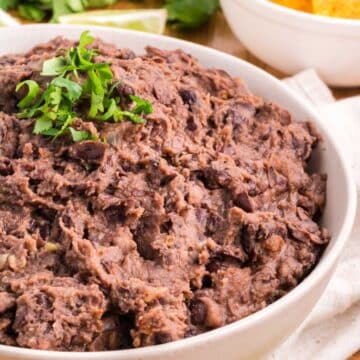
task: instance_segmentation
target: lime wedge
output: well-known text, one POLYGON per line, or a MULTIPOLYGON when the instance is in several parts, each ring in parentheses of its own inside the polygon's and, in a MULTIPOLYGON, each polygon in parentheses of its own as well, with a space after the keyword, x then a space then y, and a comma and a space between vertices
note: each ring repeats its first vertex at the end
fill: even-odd
POLYGON ((154 33, 158 34, 162 34, 164 31, 166 23, 167 13, 165 9, 147 9, 141 10, 138 9, 134 10, 107 10, 89 11, 81 13, 59 16, 59 23, 64 24, 85 24, 98 25, 122 28, 154 33))
POLYGON ((0 25, 1 27, 6 26, 16 26, 21 24, 14 18, 6 12, 0 9, 0 25))

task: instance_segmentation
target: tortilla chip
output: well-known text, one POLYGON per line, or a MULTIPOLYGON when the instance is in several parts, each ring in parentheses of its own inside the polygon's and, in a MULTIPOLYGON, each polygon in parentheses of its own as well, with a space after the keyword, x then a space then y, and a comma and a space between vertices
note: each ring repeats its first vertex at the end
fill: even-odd
POLYGON ((359 19, 360 17, 360 0, 313 0, 313 12, 316 14, 326 16, 346 18, 359 19))
POLYGON ((298 10, 302 11, 311 12, 312 10, 312 0, 273 0, 274 3, 298 10))

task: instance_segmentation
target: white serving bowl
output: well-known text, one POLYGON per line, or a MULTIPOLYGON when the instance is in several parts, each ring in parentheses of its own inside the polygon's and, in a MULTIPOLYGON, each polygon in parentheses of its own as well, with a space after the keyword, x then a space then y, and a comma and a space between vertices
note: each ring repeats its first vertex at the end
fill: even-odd
POLYGON ((228 360, 253 359, 268 353, 283 341, 300 325, 310 312, 322 294, 334 270, 335 266, 351 230, 355 214, 356 204, 356 193, 349 169, 339 147, 317 114, 306 104, 299 99, 284 85, 272 76, 250 64, 231 56, 202 46, 166 37, 122 30, 87 26, 32 25, 14 28, 0 29, 0 54, 22 52, 41 42, 47 41, 55 36, 62 35, 77 39, 83 30, 90 29, 93 34, 122 47, 127 47, 141 53, 147 44, 165 49, 173 49, 180 48, 196 57, 206 66, 224 69, 235 76, 239 76, 246 81, 252 91, 268 100, 276 102, 290 110, 296 119, 300 121, 312 119, 316 123, 324 138, 324 143, 314 156, 313 165, 317 171, 328 173, 328 199, 323 221, 332 233, 332 239, 325 253, 312 273, 290 293, 264 309, 248 317, 227 326, 193 337, 166 344, 136 349, 97 353, 66 353, 32 350, 0 345, 0 360, 7 360, 127 360, 157 360, 161 359, 184 360, 193 360, 204 359, 213 360, 224 359, 228 360))
POLYGON ((221 0, 222 7, 228 21, 234 33, 249 50, 260 59, 277 69, 287 74, 293 74, 307 68, 313 68, 317 70, 326 83, 335 86, 360 86, 360 20, 353 20, 327 17, 310 14, 283 7, 267 0, 221 0))

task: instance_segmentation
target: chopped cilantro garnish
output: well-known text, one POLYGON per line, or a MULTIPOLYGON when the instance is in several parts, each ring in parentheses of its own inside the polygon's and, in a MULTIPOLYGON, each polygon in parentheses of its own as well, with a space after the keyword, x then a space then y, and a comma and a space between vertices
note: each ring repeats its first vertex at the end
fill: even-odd
POLYGON ((43 76, 54 76, 62 74, 64 70, 66 63, 65 59, 61 57, 57 57, 47 60, 43 63, 43 68, 41 74, 43 76))
POLYGON ((66 92, 62 95, 66 98, 72 103, 78 100, 80 97, 82 93, 82 86, 77 83, 66 78, 60 77, 56 77, 51 83, 57 88, 66 89, 66 92))
POLYGON ((78 131, 71 127, 69 127, 69 130, 71 134, 72 138, 74 142, 79 142, 85 140, 97 140, 97 139, 96 135, 92 134, 91 134, 87 131, 80 130, 78 131))
POLYGON ((109 121, 120 122, 125 118, 137 124, 141 124, 145 122, 143 115, 151 114, 153 110, 151 102, 134 95, 128 97, 134 102, 133 110, 121 110, 119 96, 113 96, 114 89, 120 82, 113 82, 113 75, 109 63, 95 63, 92 58, 98 53, 95 49, 88 49, 87 46, 93 43, 94 39, 88 32, 84 32, 81 36, 77 47, 69 49, 65 55, 47 60, 43 63, 41 75, 55 77, 47 84, 45 89, 41 91, 39 84, 32 80, 25 80, 17 85, 16 92, 26 85, 29 91, 17 105, 21 111, 18 115, 19 118, 35 119, 33 133, 56 138, 69 132, 74 142, 85 140, 97 140, 95 135, 83 130, 78 130, 72 127, 75 118, 80 115, 77 112, 78 104, 88 104, 88 118, 98 121, 109 121))
POLYGON ((136 103, 136 107, 133 109, 132 113, 138 115, 143 113, 146 114, 151 114, 153 110, 152 108, 152 104, 149 102, 139 97, 134 95, 129 95, 130 99, 136 103))
POLYGON ((39 86, 35 81, 31 80, 25 80, 17 85, 16 87, 16 91, 19 91, 26 84, 28 88, 28 92, 26 96, 18 103, 18 108, 23 109, 31 105, 38 95, 40 90, 39 86))

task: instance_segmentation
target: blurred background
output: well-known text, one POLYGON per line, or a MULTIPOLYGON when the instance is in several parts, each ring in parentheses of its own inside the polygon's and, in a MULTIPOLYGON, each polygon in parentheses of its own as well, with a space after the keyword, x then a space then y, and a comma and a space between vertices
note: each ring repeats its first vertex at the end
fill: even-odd
MULTIPOLYGON (((236 37, 230 28, 218 0, 78 0, 0 0, 0 9, 4 10, 0 17, 0 21, 5 26, 13 25, 19 23, 56 22, 67 24, 95 24, 160 33, 205 45, 228 53, 248 61, 262 68, 281 79, 289 75, 281 70, 276 70, 273 66, 267 65, 273 61, 264 62, 259 59, 267 60, 267 56, 254 56, 251 46, 244 46, 240 36, 236 37)), ((285 9, 292 8, 287 16, 292 21, 291 17, 292 13, 302 13, 293 10, 309 11, 309 3, 313 2, 318 3, 325 2, 322 0, 275 0, 285 9)), ((335 98, 339 99, 360 94, 360 89, 355 86, 338 88, 334 85, 332 88, 335 98)), ((346 0, 348 10, 350 2, 354 2, 355 17, 360 7, 360 1, 346 0)), ((331 7, 333 15, 340 9, 331 3, 339 0, 327 0, 327 5, 331 7)), ((229 6, 237 0, 222 0, 222 6, 229 6)), ((300 64, 295 70, 303 70, 308 66, 305 58, 305 65, 300 64)), ((237 25, 242 25, 242 19, 235 19, 237 25)), ((317 7, 326 15, 320 3, 317 7)), ((262 0, 255 2, 271 3, 267 0, 262 0)), ((300 52, 309 54, 306 48, 300 52)), ((299 60, 299 55, 294 53, 295 58, 299 60)), ((239 0, 239 4, 248 2, 239 0)), ((255 29, 251 32, 260 32, 255 29)), ((353 74, 349 74, 352 79, 353 74)))

